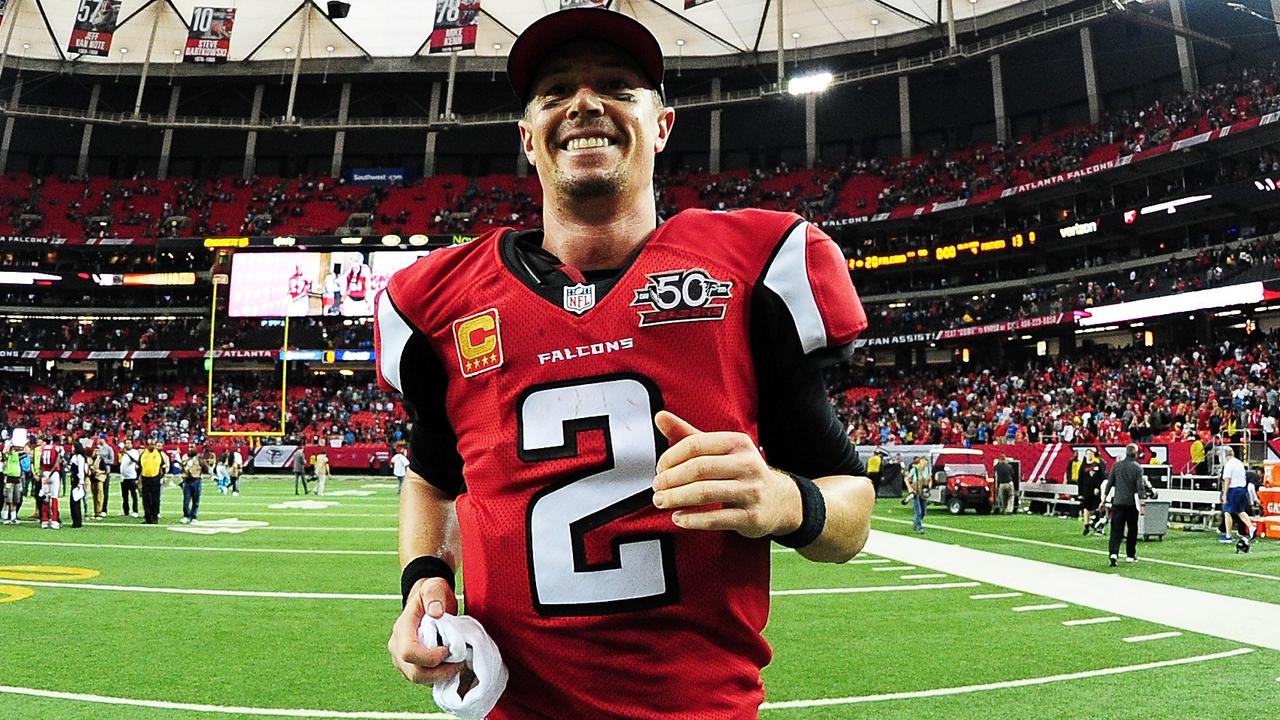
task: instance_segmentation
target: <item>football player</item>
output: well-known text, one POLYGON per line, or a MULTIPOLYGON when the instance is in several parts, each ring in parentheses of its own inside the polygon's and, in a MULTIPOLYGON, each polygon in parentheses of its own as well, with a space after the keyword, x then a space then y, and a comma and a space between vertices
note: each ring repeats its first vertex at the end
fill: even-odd
POLYGON ((811 561, 843 562, 861 551, 875 494, 825 392, 819 367, 846 354, 867 323, 840 250, 826 235, 794 214, 751 210, 729 213, 689 210, 658 224, 653 185, 654 159, 670 138, 675 114, 662 99, 662 50, 645 26, 618 12, 584 7, 552 13, 530 26, 511 48, 507 75, 527 110, 518 125, 524 152, 537 170, 544 194, 544 227, 529 231, 495 230, 466 245, 433 253, 395 275, 377 301, 376 342, 380 383, 400 391, 414 420, 409 467, 399 506, 403 607, 387 646, 395 664, 408 679, 425 685, 448 680, 462 669, 415 638, 422 617, 458 612, 454 570, 463 564, 467 613, 481 623, 503 654, 511 678, 490 718, 755 718, 764 696, 760 673, 772 654, 761 634, 768 616, 770 541, 794 548, 811 561))

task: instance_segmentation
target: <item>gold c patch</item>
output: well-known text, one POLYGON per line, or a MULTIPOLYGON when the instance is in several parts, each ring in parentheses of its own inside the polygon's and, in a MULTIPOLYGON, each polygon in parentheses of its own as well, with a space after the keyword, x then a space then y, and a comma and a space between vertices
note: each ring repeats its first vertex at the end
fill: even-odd
POLYGON ((470 377, 500 367, 504 359, 501 340, 499 316, 496 308, 491 308, 480 313, 453 322, 453 330, 459 362, 460 371, 464 377, 470 377))

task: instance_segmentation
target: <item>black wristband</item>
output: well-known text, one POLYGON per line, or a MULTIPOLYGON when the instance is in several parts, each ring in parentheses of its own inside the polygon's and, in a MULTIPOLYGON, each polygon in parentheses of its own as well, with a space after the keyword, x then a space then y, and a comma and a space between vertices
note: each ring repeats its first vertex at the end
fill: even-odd
POLYGON ((793 532, 780 536, 771 536, 774 541, 786 547, 801 548, 813 543, 821 534, 825 526, 826 518, 825 499, 817 485, 809 478, 791 473, 787 473, 795 482, 800 492, 802 503, 802 520, 800 526, 793 532))
POLYGON ((436 577, 443 578, 449 585, 452 590, 456 589, 454 572, 444 560, 434 556, 419 556, 406 565, 402 572, 401 579, 402 607, 407 604, 407 599, 413 587, 418 580, 436 577))

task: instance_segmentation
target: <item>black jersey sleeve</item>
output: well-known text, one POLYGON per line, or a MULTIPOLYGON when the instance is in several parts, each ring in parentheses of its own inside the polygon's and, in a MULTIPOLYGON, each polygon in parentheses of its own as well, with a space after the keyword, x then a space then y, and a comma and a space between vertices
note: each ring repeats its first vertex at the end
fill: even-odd
POLYGON ((846 357, 851 345, 825 352, 804 352, 796 326, 782 298, 763 284, 756 287, 751 308, 751 353, 756 370, 759 402, 759 438, 767 461, 774 467, 808 477, 844 474, 865 475, 864 467, 846 433, 843 423, 830 403, 821 371, 823 365, 846 357))
POLYGON ((379 383, 385 388, 399 391, 402 395, 402 404, 411 421, 409 448, 410 469, 453 498, 464 489, 462 469, 463 461, 457 449, 457 438, 447 416, 445 400, 448 379, 439 358, 424 335, 405 320, 387 292, 378 295, 375 328, 375 345, 379 383))

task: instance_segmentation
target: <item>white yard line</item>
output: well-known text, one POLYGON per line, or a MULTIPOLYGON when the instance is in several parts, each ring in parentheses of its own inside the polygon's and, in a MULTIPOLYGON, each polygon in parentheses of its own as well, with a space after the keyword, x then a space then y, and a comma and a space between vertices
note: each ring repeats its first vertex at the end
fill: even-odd
POLYGON ((911 574, 901 575, 900 579, 904 580, 923 579, 934 579, 947 577, 946 573, 920 573, 918 574, 911 574))
MULTIPOLYGON (((112 585, 108 584, 14 580, 5 579, 4 584, 23 586, 94 591, 129 592, 160 594, 287 599, 358 600, 399 600, 401 596, 394 594, 376 594, 264 591, 112 585)), ((979 582, 958 582, 952 583, 857 587, 843 588, 810 588, 770 591, 770 595, 777 597, 907 591, 977 587, 979 582)))
POLYGON ((970 595, 968 599, 977 600, 1003 599, 1010 598, 1021 597, 1024 593, 1016 592, 1007 592, 1003 593, 991 593, 970 595))
POLYGON ((402 599, 399 594, 374 594, 260 591, 128 586, 86 583, 73 583, 15 580, 4 580, 6 584, 24 586, 65 589, 183 595, 268 598, 341 600, 377 600, 381 601, 402 599))
POLYGON ((916 570, 916 566, 906 565, 896 565, 890 566, 874 567, 870 569, 875 572, 898 572, 916 570))
POLYGON ((1256 646, 1280 650, 1280 623, 1258 623, 1257 618, 1280 616, 1280 605, 1129 578, 1119 574, 1084 570, 907 536, 873 530, 866 546, 868 551, 877 555, 1002 587, 1112 614, 1139 619, 1180 630, 1199 633, 1256 646))
MULTIPOLYGON (((286 526, 267 525, 259 527, 252 527, 247 529, 255 532, 262 531, 303 531, 326 532, 397 532, 398 527, 374 527, 356 526, 350 527, 320 526, 286 526)), ((90 522, 86 522, 86 527, 144 528, 149 529, 162 529, 172 527, 184 527, 176 523, 153 525, 138 523, 90 522)), ((196 527, 201 526, 197 522, 196 527)))
POLYGON ((399 553, 394 550, 335 550, 288 548, 247 548, 190 546, 146 545, 111 544, 9 540, 0 540, 0 544, 42 546, 56 547, 60 546, 80 548, 102 549, 210 552, 314 555, 395 556, 399 553))
POLYGON ((444 713, 430 713, 363 711, 352 712, 308 709, 264 708, 169 702, 165 701, 135 699, 7 686, 0 686, 0 693, 82 702, 196 712, 281 717, 316 718, 335 718, 355 720, 457 720, 455 715, 444 713))
POLYGON ((791 590, 774 590, 770 592, 770 596, 777 597, 804 595, 835 594, 848 594, 880 592, 931 590, 977 587, 980 583, 974 582, 957 582, 953 583, 944 583, 862 587, 842 588, 799 589, 791 590))
POLYGON ((1122 620, 1117 616, 1103 616, 1099 617, 1080 619, 1075 620, 1063 621, 1061 625, 1068 626, 1081 626, 1116 622, 1122 620))
MULTIPOLYGON (((1113 667, 1067 674, 1018 679, 985 684, 861 696, 768 702, 761 704, 761 711, 771 711, 859 704, 899 700, 939 697, 1034 686, 1194 664, 1235 657, 1253 652, 1252 648, 1239 648, 1230 651, 1141 664, 1113 667)), ((348 720, 453 720, 452 714, 372 711, 347 711, 231 706, 146 700, 8 686, 0 686, 0 694, 8 694, 80 702, 209 713, 280 717, 325 718, 348 720)))
POLYGON ((1012 612, 1031 612, 1069 608, 1069 605, 1064 603, 1053 603, 1051 604, 1044 604, 1012 607, 1012 612))
POLYGON ((214 511, 201 507, 200 516, 232 516, 263 517, 305 517, 315 519, 324 517, 365 518, 380 518, 387 519, 398 518, 398 513, 353 513, 331 512, 327 509, 320 508, 312 510, 293 508, 288 509, 257 511, 242 511, 236 510, 214 511))
POLYGON ((1145 642, 1149 641, 1172 638, 1182 636, 1181 632, 1174 631, 1127 637, 1123 639, 1124 642, 1129 643, 1145 642))
MULTIPOLYGON (((891 560, 882 558, 864 557, 858 557, 842 563, 844 565, 864 565, 887 564, 892 562, 891 560)), ((795 550, 783 547, 776 547, 771 549, 771 554, 789 554, 803 558, 795 550)))
POLYGON ((1040 685, 1150 670, 1167 667, 1194 664, 1238 656, 1254 652, 1253 648, 1239 648, 1228 651, 1135 665, 1112 667, 1074 673, 1028 678, 991 683, 945 688, 839 698, 769 702, 762 704, 761 710, 776 710, 834 706, 909 699, 930 698, 1040 685))
MULTIPOLYGON (((926 523, 928 529, 986 538, 1097 555, 1107 557, 1107 551, 1064 544, 944 526, 926 523)), ((1193 564, 1154 558, 1142 557, 1140 562, 1171 566, 1230 575, 1277 581, 1280 582, 1280 575, 1270 575, 1227 568, 1193 564)), ((911 521, 893 518, 874 516, 874 520, 905 525, 910 525, 911 521)))

